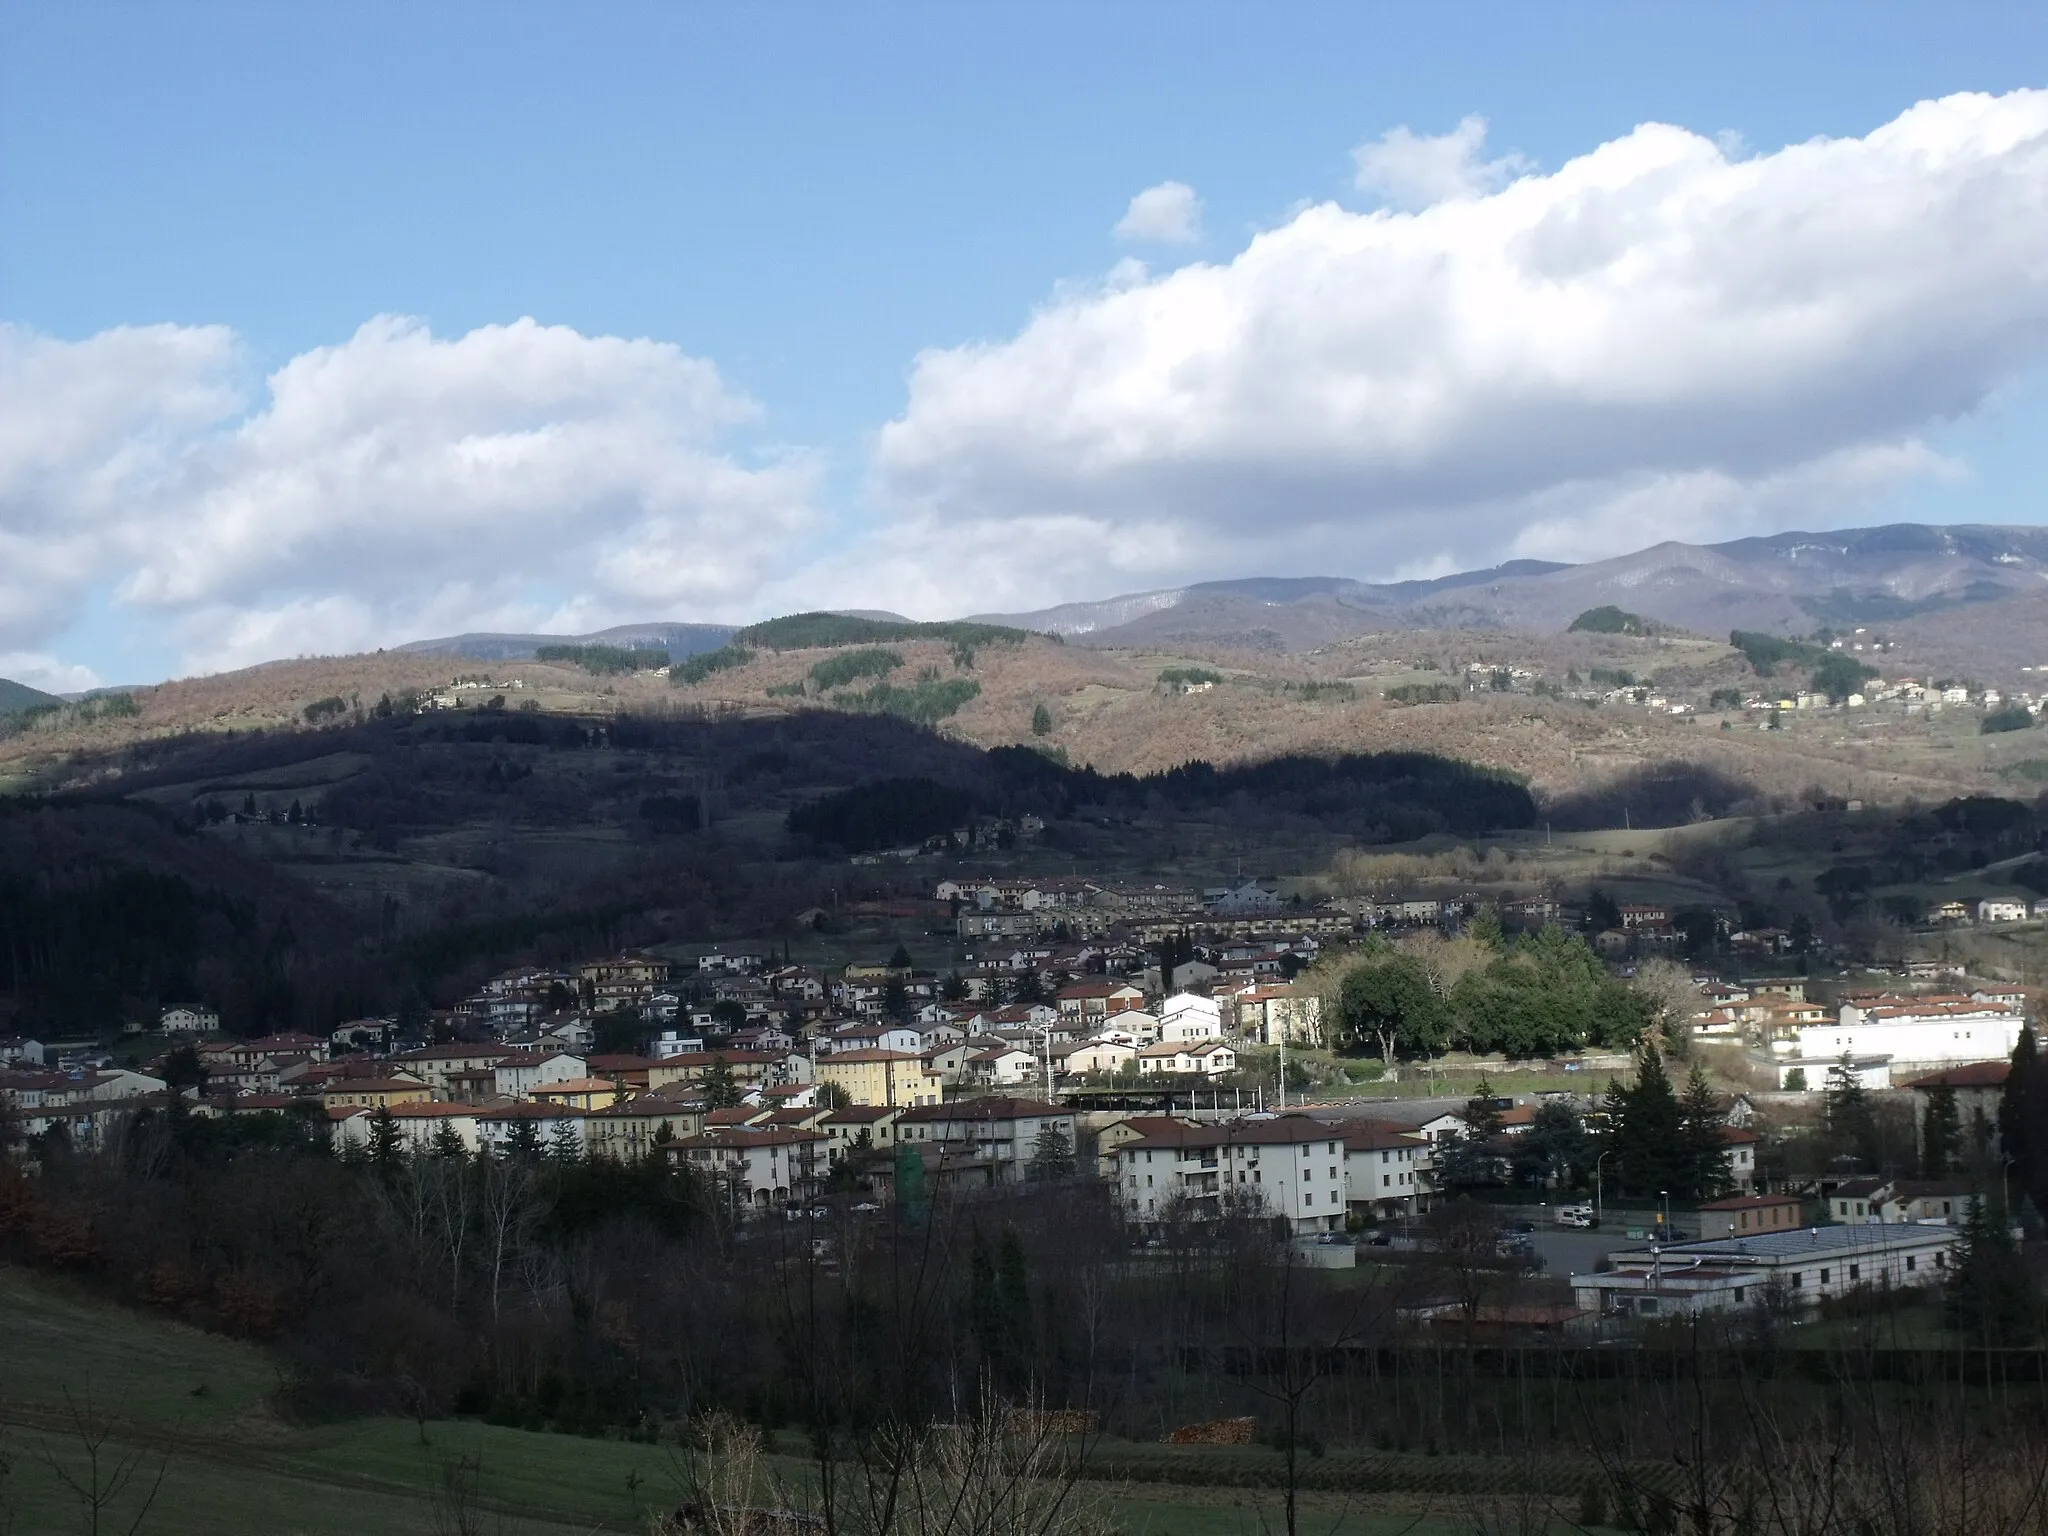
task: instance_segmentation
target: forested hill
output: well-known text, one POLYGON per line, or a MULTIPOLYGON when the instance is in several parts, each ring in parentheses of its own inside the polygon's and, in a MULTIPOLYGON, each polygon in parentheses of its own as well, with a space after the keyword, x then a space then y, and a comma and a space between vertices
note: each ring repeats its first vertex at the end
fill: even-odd
POLYGON ((0 678, 0 715, 12 714, 27 710, 57 708, 65 702, 58 697, 5 678, 0 678))

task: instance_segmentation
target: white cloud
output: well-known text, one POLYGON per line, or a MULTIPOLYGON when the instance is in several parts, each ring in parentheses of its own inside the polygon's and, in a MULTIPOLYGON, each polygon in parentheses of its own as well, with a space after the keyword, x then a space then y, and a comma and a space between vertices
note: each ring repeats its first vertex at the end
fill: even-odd
POLYGON ((0 653, 0 676, 46 692, 59 694, 86 691, 101 685, 102 680, 91 668, 69 663, 43 652, 14 651, 0 653))
POLYGON ((0 644, 31 645, 64 628, 95 586, 111 587, 118 605, 167 623, 183 641, 182 665, 219 668, 280 655, 364 648, 453 628, 542 624, 571 612, 689 617, 739 611, 815 520, 816 465, 801 455, 745 465, 720 445, 759 410, 725 386, 712 365, 661 342, 590 336, 525 320, 438 339, 416 321, 381 316, 344 342, 293 357, 252 401, 236 379, 234 338, 218 329, 118 331, 71 343, 6 329, 0 340, 0 644))
POLYGON ((924 606, 934 569, 1016 606, 1252 569, 1384 574, 1454 549, 1466 567, 1521 552, 1614 553, 1667 538, 1710 539, 1792 522, 1815 526, 1863 512, 1902 481, 1939 468, 1920 440, 2048 352, 2048 92, 1925 102, 1863 138, 1818 140, 1736 160, 1710 137, 1648 124, 1558 168, 1486 190, 1514 168, 1480 161, 1481 128, 1463 125, 1446 153, 1389 135, 1373 165, 1381 187, 1429 204, 1415 212, 1314 206, 1254 240, 1235 259, 1053 299, 1012 340, 925 352, 915 363, 906 410, 880 434, 874 489, 899 518, 861 578, 870 600, 924 606))
POLYGON ((1182 244, 1192 244, 1200 239, 1202 202, 1191 187, 1178 181, 1169 180, 1145 189, 1134 196, 1113 231, 1118 240, 1182 244))
POLYGON ((1488 127, 1484 117, 1466 116, 1450 134, 1420 137, 1404 125, 1388 131, 1378 140, 1352 150, 1357 188, 1377 195, 1396 207, 1419 208, 1450 199, 1484 194, 1533 169, 1532 163, 1515 153, 1490 161, 1481 159, 1488 127))

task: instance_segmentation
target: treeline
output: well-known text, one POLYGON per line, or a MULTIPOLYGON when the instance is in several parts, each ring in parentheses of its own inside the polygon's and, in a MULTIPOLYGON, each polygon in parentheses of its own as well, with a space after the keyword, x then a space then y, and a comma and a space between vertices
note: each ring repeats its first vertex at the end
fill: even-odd
POLYGON ((1527 789, 1508 773, 1423 753, 1348 754, 1330 758, 1293 756, 1222 768, 1200 761, 1146 776, 1101 774, 1091 768, 1074 768, 1027 747, 992 749, 984 759, 993 779, 941 793, 942 785, 928 778, 894 777, 834 792, 790 814, 791 831, 856 852, 940 835, 975 814, 997 818, 1029 811, 1053 815, 1211 812, 1236 805, 1322 823, 1374 841, 1403 841, 1438 831, 1468 835, 1533 825, 1537 809, 1527 789))
POLYGON ((1780 665, 1792 665, 1809 671, 1809 687, 1824 693, 1838 703, 1860 689, 1863 683, 1878 676, 1876 669, 1821 644, 1762 633, 1737 630, 1730 633, 1730 644, 1743 654, 1758 677, 1772 677, 1780 665))
POLYGON ((969 648, 997 645, 1019 645, 1034 632, 1012 627, 966 621, 924 622, 873 619, 844 614, 813 612, 777 618, 744 628, 733 637, 736 644, 780 651, 883 644, 901 641, 932 640, 969 648))
POLYGON ((537 661, 564 663, 598 675, 615 675, 654 670, 670 665, 670 655, 665 649, 615 646, 603 644, 551 644, 537 647, 534 654, 537 661))

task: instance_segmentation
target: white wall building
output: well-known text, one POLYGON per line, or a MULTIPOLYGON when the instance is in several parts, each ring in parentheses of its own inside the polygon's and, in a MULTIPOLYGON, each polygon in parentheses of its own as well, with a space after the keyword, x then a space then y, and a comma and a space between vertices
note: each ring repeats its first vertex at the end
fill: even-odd
POLYGON ((1167 1127, 1116 1149, 1118 1193, 1129 1216, 1139 1221, 1155 1221, 1167 1218, 1213 1219, 1230 1208, 1285 1218, 1298 1233, 1341 1229, 1347 1205, 1346 1160, 1342 1132, 1304 1115, 1255 1116, 1212 1125, 1167 1127))
POLYGON ((2009 1058, 2025 1020, 2008 1006, 1963 1000, 1926 998, 1866 1005, 1844 1004, 1835 1023, 1804 1026, 1798 1030, 1798 1054, 1810 1067, 1818 1062, 1822 1069, 1845 1054, 1857 1057, 1889 1056, 1894 1067, 1924 1065, 1931 1069, 1949 1064, 2009 1058))
POLYGON ((1821 1226, 1610 1253, 1611 1271, 1570 1277, 1578 1306, 1607 1315, 1654 1317, 1731 1311, 1758 1305, 1774 1292, 1801 1307, 1860 1288, 1934 1286, 1944 1279, 1960 1234, 1946 1226, 1821 1226))
POLYGON ((1223 1035, 1222 1006, 1218 1000, 1192 993, 1179 993, 1167 999, 1159 1010, 1160 1032, 1158 1038, 1163 1042, 1188 1041, 1219 1038, 1223 1035))

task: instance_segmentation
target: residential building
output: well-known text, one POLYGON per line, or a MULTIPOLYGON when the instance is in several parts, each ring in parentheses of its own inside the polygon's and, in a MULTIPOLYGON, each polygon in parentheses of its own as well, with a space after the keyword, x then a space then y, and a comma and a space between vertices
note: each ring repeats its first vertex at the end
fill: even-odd
POLYGON ((1142 1008, 1145 996, 1141 989, 1126 982, 1111 980, 1091 980, 1070 985, 1061 989, 1056 996, 1056 1005, 1062 1017, 1086 1020, 1100 1020, 1117 1013, 1142 1008))
POLYGON ((1135 1045, 1112 1039, 1103 1038, 1080 1043, 1067 1053, 1064 1064, 1066 1071, 1073 1074, 1115 1074, 1130 1068, 1137 1058, 1138 1049, 1135 1045))
POLYGON ((1321 998, 1307 989, 1289 985, 1258 985, 1236 997, 1237 1033, 1246 1040, 1269 1046, 1285 1043, 1316 1047, 1323 1043, 1321 998))
POLYGON ((1216 1076, 1236 1071, 1237 1055, 1236 1049, 1219 1039, 1198 1039, 1178 1042, 1167 1039, 1141 1049, 1135 1054, 1140 1075, 1168 1074, 1216 1076))
POLYGON ((571 1141, 579 1152, 586 1147, 585 1126, 587 1112, 569 1106, 528 1102, 517 1102, 474 1112, 480 1149, 504 1157, 526 1138, 521 1126, 532 1126, 533 1145, 545 1152, 566 1140, 571 1141))
POLYGON ((167 1035, 190 1035, 215 1033, 221 1027, 216 1011, 202 1007, 165 1007, 160 1016, 158 1030, 167 1035))
POLYGON ((432 1093, 426 1084, 409 1077, 336 1079, 324 1088, 319 1096, 327 1110, 361 1108, 372 1110, 431 1101, 432 1093))
POLYGON ((1798 1055, 1807 1062, 1825 1065, 1845 1055, 1887 1056, 1895 1068, 1915 1063, 1937 1068, 1956 1063, 2009 1059, 2025 1021, 2022 1015, 2001 1004, 1981 1003, 1959 995, 1915 998, 1896 997, 1842 1005, 1837 1022, 1800 1029, 1798 1055))
POLYGON ((705 1129, 701 1134, 661 1144, 660 1151, 674 1167, 686 1168, 713 1181, 714 1187, 734 1212, 759 1212, 808 1199, 825 1172, 827 1137, 813 1130, 734 1128, 705 1129))
POLYGON ((826 1113, 813 1127, 827 1138, 827 1156, 833 1162, 858 1151, 894 1147, 896 1123, 902 1111, 893 1107, 877 1105, 854 1105, 826 1113))
POLYGON ((519 1054, 503 1046, 492 1043, 456 1042, 430 1046, 401 1054, 391 1059, 390 1066, 396 1071, 418 1078, 443 1094, 450 1093, 452 1077, 460 1073, 493 1072, 498 1061, 519 1054))
POLYGON ((1999 1148, 1999 1113, 2010 1065, 2009 1060, 1969 1063, 1913 1078, 1899 1085, 1914 1092, 1918 1120, 1923 1127, 1932 1092, 1945 1087, 1953 1093, 1965 1147, 1980 1147, 1995 1154, 1999 1148))
POLYGON ((666 1143, 695 1135, 703 1131, 706 1111, 700 1100, 647 1091, 619 1099, 584 1116, 585 1151, 592 1156, 606 1156, 624 1162, 638 1161, 666 1143))
POLYGON ((1172 1218, 1214 1219, 1228 1211, 1276 1216, 1301 1233, 1341 1229, 1348 1201, 1344 1146, 1341 1131, 1303 1115, 1253 1116, 1215 1124, 1175 1128, 1132 1141, 1117 1150, 1118 1194, 1131 1218, 1152 1223, 1172 1218))
POLYGON ((1433 1149, 1427 1138, 1408 1128, 1374 1122, 1341 1126, 1344 1151, 1345 1194, 1347 1206, 1363 1215, 1392 1219, 1414 1214, 1430 1188, 1429 1174, 1433 1167, 1433 1149))
POLYGON ((896 1123, 897 1141, 944 1148, 957 1165, 970 1165, 973 1173, 990 1185, 1014 1184, 1026 1178, 1042 1133, 1050 1126, 1063 1135, 1070 1153, 1076 1146, 1076 1116, 1061 1106, 1025 1098, 991 1095, 905 1109, 896 1123))
POLYGON ((817 1058, 814 1069, 817 1081, 838 1086, 853 1104, 905 1107, 939 1103, 944 1089, 939 1074, 929 1068, 919 1052, 871 1049, 837 1052, 817 1058))

